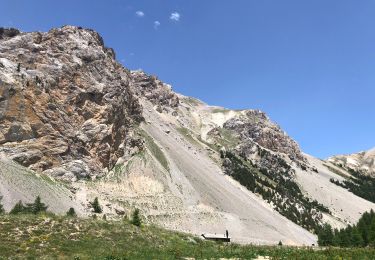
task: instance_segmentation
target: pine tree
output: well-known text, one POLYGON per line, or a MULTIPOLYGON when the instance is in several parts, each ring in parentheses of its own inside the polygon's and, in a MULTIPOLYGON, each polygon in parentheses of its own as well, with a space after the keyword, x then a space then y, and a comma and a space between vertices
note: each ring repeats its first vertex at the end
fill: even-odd
POLYGON ((26 209, 27 207, 27 211, 33 214, 38 214, 42 212, 46 212, 48 207, 42 202, 40 196, 37 196, 34 202, 35 203, 31 203, 27 204, 26 209))
POLYGON ((368 221, 368 217, 369 215, 366 211, 365 213, 359 221, 357 225, 358 231, 361 236, 363 241, 363 245, 367 245, 369 241, 368 242, 368 237, 369 227, 371 223, 371 220, 369 224, 368 221))
POLYGON ((6 213, 5 212, 5 211, 2 204, 1 205, 2 196, 0 196, 0 214, 6 213))
POLYGON ((335 228, 332 241, 332 245, 335 246, 340 246, 341 241, 340 240, 339 231, 340 230, 336 229, 335 228))
POLYGON ((97 196, 92 203, 91 201, 90 203, 95 213, 102 213, 102 209, 99 203, 98 198, 97 196))
POLYGON ((136 208, 133 213, 132 216, 131 224, 132 224, 139 227, 140 225, 141 227, 141 219, 139 213, 139 209, 136 208))
POLYGON ((324 224, 324 225, 320 231, 319 230, 318 237, 318 244, 321 246, 325 246, 332 245, 333 243, 333 236, 332 227, 328 224, 324 224))
MULTIPOLYGON (((372 211, 368 212, 365 212, 360 219, 357 224, 353 226, 349 225, 345 228, 340 230, 335 229, 332 240, 332 245, 336 246, 345 247, 354 247, 371 246, 375 246, 375 213, 372 211)), ((319 243, 325 243, 327 236, 327 229, 322 229, 319 235, 319 243)))
POLYGON ((357 228, 354 228, 351 235, 351 245, 355 247, 359 247, 363 246, 363 244, 364 242, 362 237, 360 233, 357 228))
POLYGON ((26 208, 23 204, 21 200, 18 202, 17 202, 10 212, 10 214, 19 214, 24 213, 26 212, 26 208))
POLYGON ((369 232, 369 243, 371 246, 375 246, 375 218, 373 218, 372 221, 369 232))
POLYGON ((69 209, 66 214, 68 217, 76 217, 77 216, 74 208, 72 207, 70 208, 69 209))

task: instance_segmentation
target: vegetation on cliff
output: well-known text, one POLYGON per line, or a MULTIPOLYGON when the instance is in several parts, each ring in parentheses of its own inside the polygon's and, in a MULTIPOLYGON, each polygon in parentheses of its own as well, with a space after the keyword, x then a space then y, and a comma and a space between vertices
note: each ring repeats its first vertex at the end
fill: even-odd
POLYGON ((346 179, 342 182, 332 178, 329 180, 333 183, 337 185, 347 189, 354 194, 367 200, 375 203, 375 179, 374 177, 362 174, 359 172, 352 169, 349 169, 349 173, 350 172, 352 176, 346 179))
POLYGON ((310 199, 304 195, 295 181, 293 180, 290 166, 284 163, 286 171, 281 173, 274 173, 265 168, 260 168, 249 160, 244 159, 229 151, 222 151, 221 156, 223 160, 223 165, 226 170, 227 174, 231 175, 237 181, 251 191, 260 195, 263 199, 272 204, 275 209, 281 214, 299 225, 313 232, 317 233, 321 227, 322 219, 322 212, 329 213, 329 209, 319 203, 315 200, 310 199))

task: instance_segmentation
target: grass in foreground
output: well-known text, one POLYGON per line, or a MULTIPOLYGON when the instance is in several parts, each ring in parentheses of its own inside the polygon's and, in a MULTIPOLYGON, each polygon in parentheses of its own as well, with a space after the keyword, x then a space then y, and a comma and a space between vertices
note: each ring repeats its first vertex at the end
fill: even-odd
POLYGON ((258 256, 268 256, 272 259, 374 259, 375 253, 375 248, 343 249, 330 248, 326 249, 296 248, 291 247, 243 246, 235 244, 223 244, 200 240, 199 238, 176 232, 169 231, 153 226, 146 226, 139 228, 123 221, 108 221, 50 216, 18 215, 20 216, 2 215, 0 219, 0 259, 23 259, 28 258, 49 259, 53 258, 66 259, 182 259, 186 258, 205 259, 231 258, 252 259, 258 256))

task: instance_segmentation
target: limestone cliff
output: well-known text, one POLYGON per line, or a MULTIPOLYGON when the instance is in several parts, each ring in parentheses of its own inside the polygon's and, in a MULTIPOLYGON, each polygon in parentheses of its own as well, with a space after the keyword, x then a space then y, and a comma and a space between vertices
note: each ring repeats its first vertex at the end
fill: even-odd
POLYGON ((130 73, 115 61, 115 55, 113 50, 104 46, 103 39, 94 31, 71 26, 65 26, 45 33, 36 32, 22 33, 15 29, 0 29, 0 151, 17 162, 39 172, 46 172, 58 178, 73 180, 84 178, 94 178, 102 175, 113 167, 119 158, 131 155, 137 141, 133 134, 133 126, 142 120, 141 107, 130 88, 130 73))

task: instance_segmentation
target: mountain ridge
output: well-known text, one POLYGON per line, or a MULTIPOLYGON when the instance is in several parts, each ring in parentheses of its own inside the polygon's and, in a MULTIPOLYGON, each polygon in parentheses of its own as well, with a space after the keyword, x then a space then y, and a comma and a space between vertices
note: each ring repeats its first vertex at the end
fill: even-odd
POLYGON ((363 151, 356 153, 345 155, 338 155, 328 158, 327 160, 335 164, 345 168, 361 172, 363 174, 369 175, 375 177, 375 147, 371 149, 366 151, 363 151))
MULTIPOLYGON (((129 213, 136 207, 141 209, 146 222, 153 223, 172 229, 198 234, 203 232, 220 233, 224 227, 232 232, 234 241, 245 243, 274 244, 281 240, 286 244, 316 244, 315 229, 327 222, 338 228, 356 222, 364 211, 375 208, 375 205, 330 182, 330 178, 344 178, 333 171, 336 167, 333 163, 318 160, 303 153, 296 142, 264 113, 257 110, 233 110, 207 105, 203 102, 174 92, 171 86, 141 71, 129 71, 116 61, 114 51, 104 46, 103 39, 94 31, 72 26, 64 26, 45 33, 22 33, 16 30, 0 30, 0 134, 0 154, 7 159, 11 159, 41 175, 68 187, 64 204, 73 203, 82 216, 92 216, 90 201, 97 196, 102 201, 104 214, 111 218, 117 218, 129 213)), ((4 193, 5 208, 9 210, 16 197, 30 200, 36 190, 23 183, 16 189, 5 186, 0 192, 4 193)), ((3 183, 8 183, 10 175, 2 171, 3 183)), ((42 198, 46 197, 44 186, 39 184, 42 198)))

